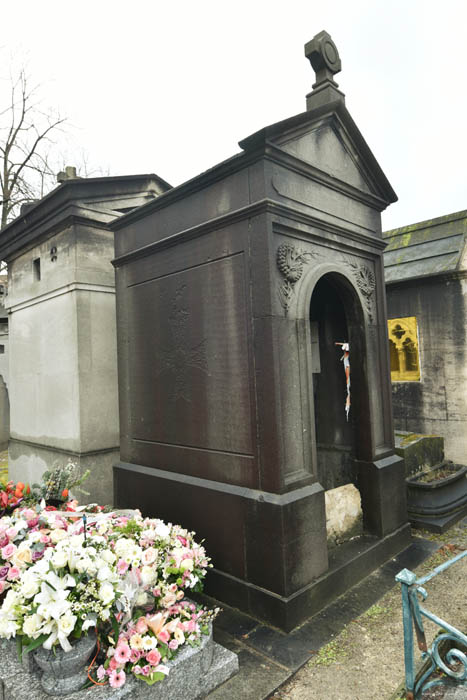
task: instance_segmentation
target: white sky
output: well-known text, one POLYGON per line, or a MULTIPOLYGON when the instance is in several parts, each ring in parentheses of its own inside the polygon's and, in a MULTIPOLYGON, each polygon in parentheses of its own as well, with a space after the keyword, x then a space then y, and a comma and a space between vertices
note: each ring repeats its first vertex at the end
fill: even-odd
MULTIPOLYGON (((349 110, 400 199, 383 214, 384 230, 467 208, 467 79, 466 0, 306 0, 238 0, 234 2, 203 0, 125 0, 82 0, 78 2, 23 0, 1 6, 0 74, 6 74, 8 55, 26 61, 35 82, 41 82, 45 101, 69 118, 71 136, 59 147, 67 153, 68 164, 76 164, 80 149, 88 153, 90 161, 112 175, 155 172, 174 186, 239 151, 238 141, 262 127, 305 110, 305 98, 315 75, 303 52, 303 45, 323 28, 330 33, 340 53, 344 70, 336 77, 349 110)), ((0 105, 4 104, 6 82, 0 82, 0 105)))

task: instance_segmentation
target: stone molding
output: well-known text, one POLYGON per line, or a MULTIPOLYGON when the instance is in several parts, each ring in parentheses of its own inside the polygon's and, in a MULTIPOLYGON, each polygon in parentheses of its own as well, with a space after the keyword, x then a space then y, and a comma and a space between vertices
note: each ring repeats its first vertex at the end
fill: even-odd
POLYGON ((9 313, 17 312, 35 305, 66 294, 77 291, 81 291, 103 293, 115 295, 115 287, 112 285, 103 285, 91 283, 76 282, 64 285, 53 290, 37 296, 27 301, 17 303, 7 307, 9 313))

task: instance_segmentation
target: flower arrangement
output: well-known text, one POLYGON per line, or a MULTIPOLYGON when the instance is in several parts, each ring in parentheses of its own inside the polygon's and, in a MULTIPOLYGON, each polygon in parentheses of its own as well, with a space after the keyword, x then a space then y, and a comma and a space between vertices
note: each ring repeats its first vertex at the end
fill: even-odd
POLYGON ((210 563, 203 546, 194 540, 194 533, 158 519, 143 518, 138 512, 132 518, 104 512, 97 506, 92 513, 69 501, 62 511, 46 508, 43 501, 32 507, 17 507, 10 515, 0 518, 0 593, 4 598, 0 611, 0 637, 16 637, 20 649, 26 653, 42 645, 48 650, 59 644, 64 651, 70 650, 73 638, 79 638, 91 628, 96 628, 100 645, 100 656, 89 674, 90 682, 120 687, 129 673, 150 684, 163 679, 168 672, 167 664, 184 644, 198 645, 217 611, 209 611, 185 599, 185 591, 202 589, 202 582, 210 563))
POLYGON ((47 502, 63 503, 67 501, 70 495, 72 490, 78 491, 86 495, 90 494, 82 489, 81 485, 89 476, 91 470, 87 470, 81 475, 80 469, 79 465, 71 460, 64 466, 56 464, 51 471, 43 472, 41 484, 32 484, 32 494, 33 498, 38 501, 43 499, 47 502))
POLYGON ((11 480, 4 484, 5 483, 0 482, 0 516, 10 513, 20 504, 24 497, 29 496, 31 490, 29 485, 26 485, 22 482, 17 482, 16 484, 11 480))

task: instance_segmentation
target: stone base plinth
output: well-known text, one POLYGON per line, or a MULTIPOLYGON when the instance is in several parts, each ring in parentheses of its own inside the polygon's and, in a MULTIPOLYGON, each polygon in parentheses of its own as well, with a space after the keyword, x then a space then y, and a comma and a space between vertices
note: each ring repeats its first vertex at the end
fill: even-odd
MULTIPOLYGON (((238 671, 238 660, 236 655, 213 641, 212 634, 203 638, 201 645, 197 648, 186 647, 168 665, 171 671, 165 680, 150 686, 133 678, 128 678, 124 686, 118 689, 96 686, 67 695, 68 700, 164 700, 202 700, 213 690, 228 679, 238 671)), ((17 658, 15 641, 0 640, 0 700, 48 700, 51 696, 44 693, 40 683, 40 671, 32 662, 32 656, 26 664, 21 665, 17 658)))

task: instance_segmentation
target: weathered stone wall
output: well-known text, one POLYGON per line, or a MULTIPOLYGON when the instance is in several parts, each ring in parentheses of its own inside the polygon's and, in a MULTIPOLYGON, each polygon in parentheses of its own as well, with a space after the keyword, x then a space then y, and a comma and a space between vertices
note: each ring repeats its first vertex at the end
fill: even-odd
POLYGON ((466 303, 467 279, 446 275, 391 285, 387 285, 388 319, 415 315, 418 324, 421 371, 421 380, 417 382, 393 382, 393 409, 396 428, 419 433, 442 435, 445 439, 445 457, 464 464, 467 458, 467 382, 466 337, 467 309, 466 303))
POLYGON ((119 436, 114 275, 110 261, 113 255, 113 236, 111 232, 84 226, 64 228, 47 240, 27 250, 10 263, 9 303, 12 311, 10 318, 11 356, 11 443, 9 460, 10 476, 34 482, 40 478, 41 473, 54 464, 64 464, 70 459, 90 467, 93 475, 85 487, 92 492, 92 499, 110 502, 112 498, 108 484, 112 476, 108 453, 114 461, 118 459, 119 436), (39 259, 41 268, 39 280, 34 269, 33 261, 39 259), (51 248, 56 248, 56 259, 52 261, 51 248))

